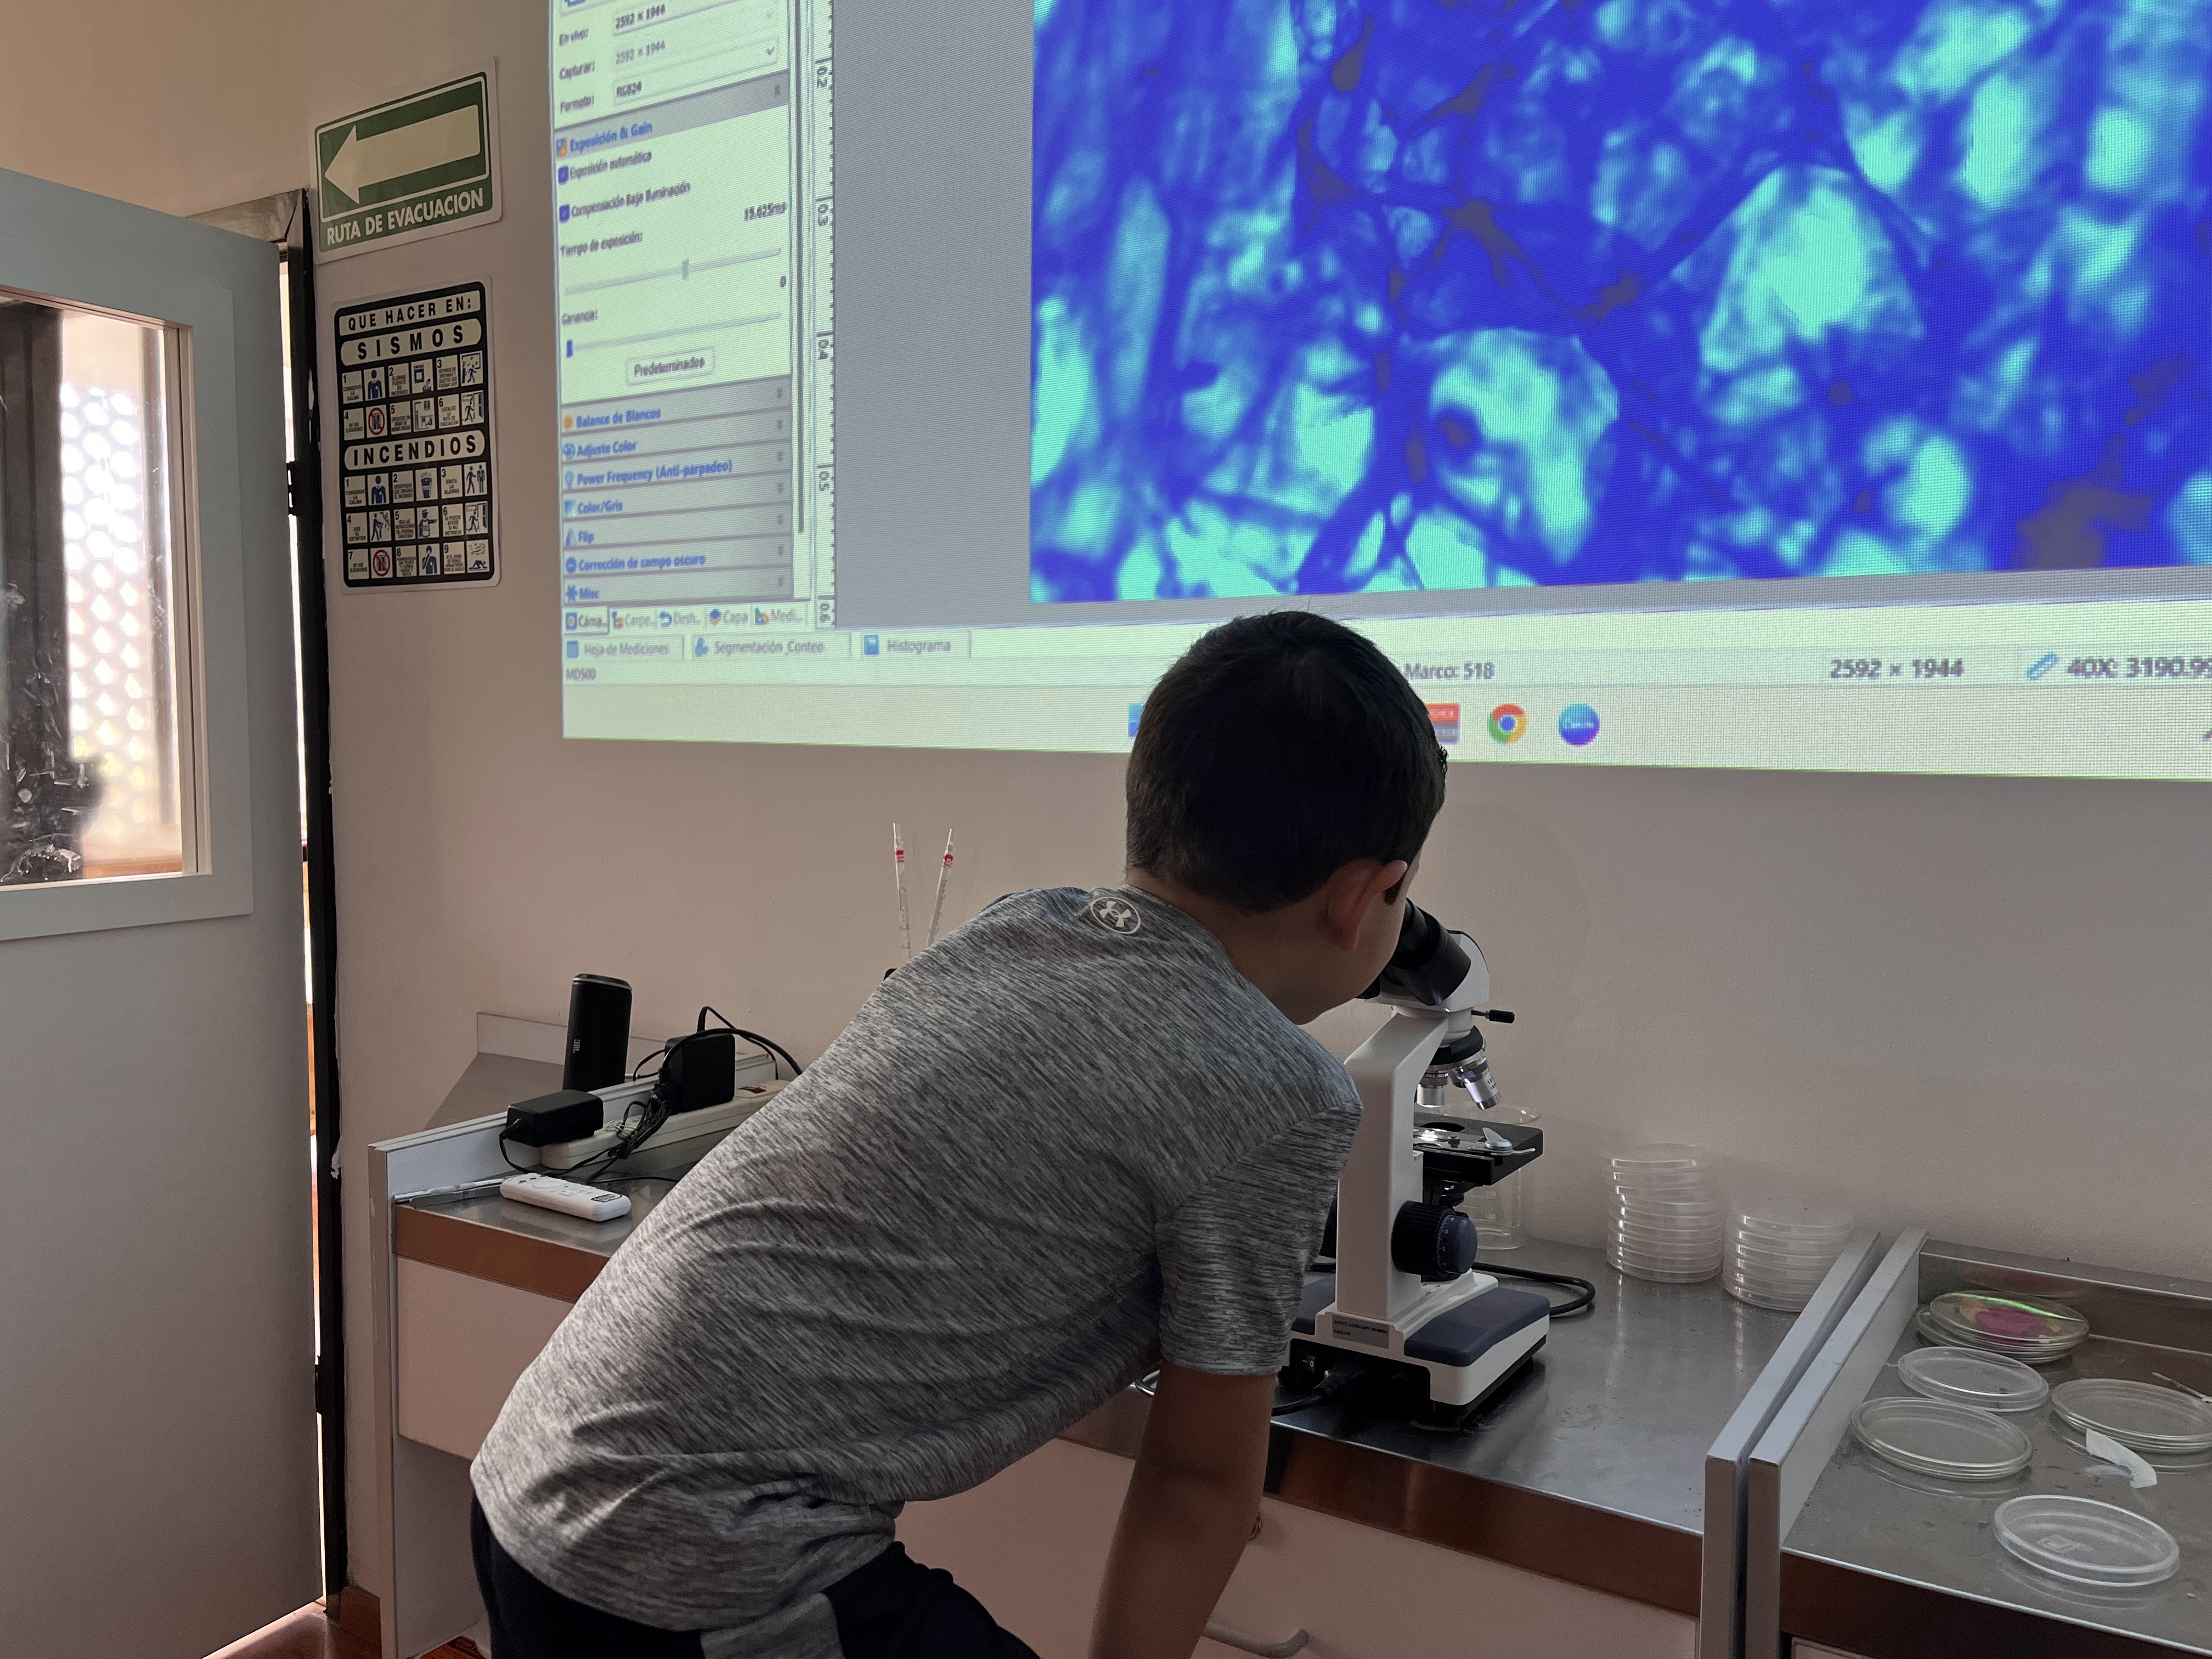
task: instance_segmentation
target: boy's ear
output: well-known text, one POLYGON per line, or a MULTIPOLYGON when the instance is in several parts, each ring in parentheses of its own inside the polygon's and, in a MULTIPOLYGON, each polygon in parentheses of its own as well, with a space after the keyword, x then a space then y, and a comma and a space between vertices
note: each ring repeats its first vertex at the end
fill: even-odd
POLYGON ((1391 904, 1412 870, 1407 860, 1382 861, 1369 859, 1356 860, 1338 869, 1326 885, 1327 902, 1323 910, 1324 925, 1333 944, 1346 951, 1356 948, 1370 913, 1377 904, 1391 904))

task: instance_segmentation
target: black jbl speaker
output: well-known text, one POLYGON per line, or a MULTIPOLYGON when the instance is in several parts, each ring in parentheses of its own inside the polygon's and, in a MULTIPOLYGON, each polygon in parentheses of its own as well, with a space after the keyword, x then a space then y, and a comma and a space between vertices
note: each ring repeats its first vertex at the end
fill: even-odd
POLYGON ((633 990, 627 981, 599 975, 579 974, 573 981, 568 1023, 562 1084, 566 1090, 595 1091, 623 1082, 627 1075, 627 1057, 633 990))

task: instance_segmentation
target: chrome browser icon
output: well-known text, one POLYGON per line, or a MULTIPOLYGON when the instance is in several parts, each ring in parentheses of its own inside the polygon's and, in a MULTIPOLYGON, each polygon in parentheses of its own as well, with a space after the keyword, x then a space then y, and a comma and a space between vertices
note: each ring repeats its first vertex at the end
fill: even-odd
POLYGON ((1496 742, 1508 744, 1518 742, 1526 735, 1529 725, 1526 711, 1517 704, 1507 703, 1495 708, 1489 715, 1488 727, 1490 734, 1496 742))

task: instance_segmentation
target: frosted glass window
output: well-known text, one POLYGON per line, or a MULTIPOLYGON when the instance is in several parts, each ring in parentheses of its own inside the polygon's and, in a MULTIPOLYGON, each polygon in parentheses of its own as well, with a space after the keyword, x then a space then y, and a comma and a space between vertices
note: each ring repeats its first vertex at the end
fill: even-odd
POLYGON ((179 679, 180 529, 176 470, 176 341, 163 327, 39 300, 0 295, 0 885, 180 874, 191 853, 179 679))

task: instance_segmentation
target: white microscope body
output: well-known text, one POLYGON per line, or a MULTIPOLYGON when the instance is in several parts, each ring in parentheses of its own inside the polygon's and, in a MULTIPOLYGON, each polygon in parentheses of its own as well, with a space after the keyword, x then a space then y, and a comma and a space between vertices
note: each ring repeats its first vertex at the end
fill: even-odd
POLYGON ((1400 951, 1370 995, 1395 1011, 1395 1017, 1346 1062, 1364 1109, 1339 1184, 1334 1298, 1323 1283, 1313 1285, 1296 1334, 1304 1340, 1425 1370, 1431 1405, 1445 1409, 1473 1407, 1511 1375, 1547 1338, 1550 1304, 1540 1295, 1502 1289, 1496 1277, 1463 1267, 1474 1255, 1474 1228, 1465 1217, 1425 1202, 1423 1156, 1417 1141, 1415 1113, 1425 1074, 1438 1063, 1439 1049, 1471 1033, 1490 991, 1486 964, 1474 939, 1449 931, 1410 905, 1400 951))

